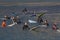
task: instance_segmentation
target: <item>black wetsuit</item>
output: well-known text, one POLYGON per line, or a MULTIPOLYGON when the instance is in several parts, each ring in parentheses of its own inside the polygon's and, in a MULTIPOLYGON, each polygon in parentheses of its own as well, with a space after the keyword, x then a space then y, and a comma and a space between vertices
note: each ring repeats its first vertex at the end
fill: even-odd
POLYGON ((6 19, 10 19, 10 17, 6 17, 6 19))
POLYGON ((17 22, 17 19, 15 18, 12 20, 15 22, 17 22))
POLYGON ((38 23, 42 23, 43 21, 44 20, 40 17, 38 17, 38 21, 37 19, 38 23))
POLYGON ((17 21, 17 25, 18 24, 22 23, 20 19, 18 19, 17 21))
POLYGON ((27 12, 27 11, 26 7, 22 12, 27 12))
POLYGON ((21 23, 20 19, 14 18, 13 21, 16 22, 18 23, 16 24, 20 24, 21 23))
POLYGON ((49 23, 48 23, 43 24, 49 26, 49 23))
POLYGON ((27 26, 29 25, 24 25, 23 28, 23 30, 27 29, 31 29, 27 26))

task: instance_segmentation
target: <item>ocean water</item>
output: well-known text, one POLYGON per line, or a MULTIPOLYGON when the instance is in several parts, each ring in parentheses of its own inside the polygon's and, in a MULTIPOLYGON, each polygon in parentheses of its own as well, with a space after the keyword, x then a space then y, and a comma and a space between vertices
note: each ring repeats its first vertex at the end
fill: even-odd
POLYGON ((60 2, 60 0, 0 0, 2 2, 60 2))
MULTIPOLYGON (((13 12, 20 17, 20 18, 22 22, 21 24, 17 24, 11 27, 2 28, 1 24, 2 20, 0 19, 0 40, 60 40, 60 32, 58 32, 51 29, 53 28, 51 28, 53 23, 57 22, 56 23, 58 28, 59 27, 60 29, 60 6, 0 6, 0 18, 1 18, 5 16, 3 15, 14 16, 16 15, 13 15, 13 12), (45 20, 47 19, 49 23, 49 25, 47 29, 45 28, 38 28, 37 31, 36 31, 22 30, 22 28, 24 24, 24 22, 27 22, 29 20, 27 19, 37 20, 37 17, 31 17, 32 14, 28 12, 26 15, 21 11, 25 8, 26 8, 30 11, 36 10, 35 11, 37 15, 37 12, 42 12, 46 11, 46 13, 43 17, 44 21, 45 20)), ((30 28, 34 27, 38 27, 38 24, 32 24, 28 23, 28 24, 30 28)), ((7 20, 7 24, 13 23, 11 21, 11 20, 7 20)))

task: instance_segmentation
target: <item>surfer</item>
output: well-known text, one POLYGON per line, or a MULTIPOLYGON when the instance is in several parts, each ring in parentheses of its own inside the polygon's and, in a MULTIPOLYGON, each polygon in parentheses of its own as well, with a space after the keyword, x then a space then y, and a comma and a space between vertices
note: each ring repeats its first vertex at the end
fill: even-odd
POLYGON ((47 20, 45 20, 44 23, 44 25, 49 26, 49 24, 47 20))
POLYGON ((23 31, 25 29, 30 29, 27 23, 25 23, 23 27, 23 31))
POLYGON ((6 20, 3 20, 2 23, 2 27, 5 28, 6 26, 6 20))
POLYGON ((20 16, 16 16, 17 22, 17 24, 21 23, 21 21, 19 17, 20 16))
POLYGON ((20 18, 19 20, 19 16, 15 16, 17 17, 12 17, 13 21, 17 23, 21 23, 20 18))
POLYGON ((6 14, 4 17, 6 19, 10 19, 10 16, 9 18, 6 14))
POLYGON ((43 13, 38 15, 38 20, 37 18, 38 23, 43 23, 43 21, 42 16, 46 13, 43 13))
POLYGON ((52 27, 53 30, 57 30, 58 29, 56 23, 54 23, 52 27))
POLYGON ((26 11, 27 13, 27 9, 25 8, 21 11, 25 13, 26 11))
POLYGON ((17 22, 16 18, 14 17, 12 17, 13 21, 16 22, 17 22))
POLYGON ((42 23, 43 21, 42 17, 38 16, 38 20, 37 18, 38 23, 42 23))

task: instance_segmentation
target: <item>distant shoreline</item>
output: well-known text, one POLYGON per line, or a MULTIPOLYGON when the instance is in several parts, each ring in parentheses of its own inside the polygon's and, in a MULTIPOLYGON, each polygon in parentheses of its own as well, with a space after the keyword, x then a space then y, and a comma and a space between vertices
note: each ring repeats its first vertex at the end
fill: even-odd
POLYGON ((9 2, 11 3, 7 2, 0 2, 0 6, 18 6, 22 5, 31 6, 53 6, 60 5, 60 2, 39 2, 37 3, 38 2, 33 2, 27 3, 29 2, 25 3, 15 2, 9 2))

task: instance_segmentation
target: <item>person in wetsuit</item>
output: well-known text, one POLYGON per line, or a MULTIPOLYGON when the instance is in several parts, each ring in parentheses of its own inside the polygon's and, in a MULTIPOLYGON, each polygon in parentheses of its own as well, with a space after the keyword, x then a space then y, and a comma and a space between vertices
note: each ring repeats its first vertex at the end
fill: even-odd
POLYGON ((6 15, 3 17, 6 19, 10 19, 10 17, 6 15))
POLYGON ((49 25, 49 24, 47 20, 44 21, 44 25, 50 26, 49 25))
POLYGON ((17 24, 20 24, 21 22, 20 18, 18 17, 20 16, 16 16, 17 22, 17 24))
POLYGON ((6 20, 3 20, 2 23, 2 27, 5 28, 6 26, 6 20))
POLYGON ((42 17, 38 16, 38 20, 37 18, 38 23, 42 23, 43 21, 42 17))
POLYGON ((26 7, 23 11, 22 9, 22 12, 27 12, 27 11, 26 7))
POLYGON ((53 31, 54 30, 60 29, 56 27, 58 26, 54 23, 52 27, 53 31))
POLYGON ((15 16, 17 17, 11 17, 12 20, 18 24, 21 23, 20 18, 19 20, 19 16, 15 16))
POLYGON ((30 29, 27 23, 26 22, 23 26, 23 30, 28 29, 30 29))

